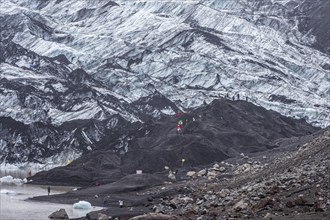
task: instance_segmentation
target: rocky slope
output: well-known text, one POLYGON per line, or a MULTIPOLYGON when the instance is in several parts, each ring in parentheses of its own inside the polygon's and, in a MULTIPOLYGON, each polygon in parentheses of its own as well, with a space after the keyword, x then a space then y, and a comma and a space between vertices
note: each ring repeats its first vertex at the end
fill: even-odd
MULTIPOLYGON (((200 171, 192 176, 194 178, 203 178, 202 175, 209 179, 206 183, 197 181, 187 187, 188 193, 180 194, 172 198, 169 198, 159 205, 155 207, 156 212, 172 214, 176 214, 179 219, 208 219, 249 218, 282 219, 327 219, 330 215, 330 178, 329 174, 330 154, 330 132, 329 128, 322 132, 318 137, 298 148, 292 152, 288 152, 284 155, 280 155, 275 159, 270 159, 267 163, 261 162, 256 158, 248 158, 244 164, 233 166, 232 164, 227 172, 233 171, 235 177, 231 178, 223 178, 223 170, 216 169, 217 167, 213 165, 213 169, 208 169, 213 173, 203 174, 200 171)), ((224 168, 231 164, 223 163, 224 168)))
MULTIPOLYGON (((314 125, 325 127, 330 123, 329 91, 330 85, 328 72, 330 68, 329 49, 329 1, 319 0, 274 0, 174 1, 124 0, 113 1, 105 0, 94 1, 88 0, 73 1, 65 0, 37 0, 32 2, 27 0, 9 0, 1 2, 0 13, 0 116, 11 118, 26 125, 35 123, 52 124, 45 131, 69 121, 96 119, 102 121, 118 115, 130 123, 147 121, 152 117, 160 118, 165 115, 172 115, 179 110, 201 106, 205 100, 208 104, 214 99, 229 93, 230 97, 240 94, 242 100, 248 97, 251 102, 292 117, 303 118, 314 125)), ((5 160, 8 154, 1 154, 1 163, 37 160, 47 162, 45 157, 29 157, 25 154, 15 160, 5 160)), ((7 134, 1 138, 4 152, 10 152, 9 146, 14 145, 16 138, 7 134)), ((67 145, 71 155, 80 155, 82 151, 77 151, 74 146, 67 145)), ((59 141, 55 149, 64 149, 59 141)), ((25 145, 31 148, 37 145, 25 145)))
POLYGON ((175 220, 180 219, 274 219, 280 220, 289 219, 327 219, 330 215, 330 190, 329 186, 330 176, 330 130, 327 128, 312 134, 297 138, 285 138, 278 142, 279 147, 268 151, 247 154, 209 165, 196 167, 182 167, 174 174, 177 180, 169 179, 164 179, 164 173, 133 175, 129 175, 115 183, 103 184, 98 187, 91 187, 71 192, 67 194, 34 198, 36 200, 71 203, 76 202, 79 198, 89 201, 94 205, 102 205, 107 208, 101 211, 90 213, 83 219, 98 219, 99 213, 122 220, 157 219, 175 220), (118 208, 118 200, 124 200, 124 208, 118 208))
POLYGON ((89 185, 99 182, 103 184, 114 181, 126 175, 131 174, 140 169, 148 173, 163 172, 165 165, 174 170, 182 166, 181 159, 185 159, 184 165, 193 167, 208 164, 214 161, 222 161, 228 158, 236 157, 243 153, 259 152, 279 147, 283 138, 298 137, 313 133, 318 130, 302 120, 295 120, 257 106, 245 101, 232 101, 225 99, 214 100, 211 104, 180 116, 164 117, 159 120, 147 122, 119 138, 123 151, 114 151, 114 146, 118 145, 118 139, 106 139, 106 143, 103 148, 98 148, 76 160, 68 166, 56 168, 48 172, 41 172, 35 175, 32 179, 34 183, 46 184, 50 183, 54 184, 89 185), (176 125, 179 120, 184 121, 183 132, 182 136, 176 133, 176 125))

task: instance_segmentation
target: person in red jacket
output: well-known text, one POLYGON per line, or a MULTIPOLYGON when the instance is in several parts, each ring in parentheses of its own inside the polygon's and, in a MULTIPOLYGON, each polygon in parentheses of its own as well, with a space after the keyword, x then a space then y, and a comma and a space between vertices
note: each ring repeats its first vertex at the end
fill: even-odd
POLYGON ((177 131, 177 134, 182 134, 182 131, 180 123, 179 125, 178 123, 176 127, 177 131))

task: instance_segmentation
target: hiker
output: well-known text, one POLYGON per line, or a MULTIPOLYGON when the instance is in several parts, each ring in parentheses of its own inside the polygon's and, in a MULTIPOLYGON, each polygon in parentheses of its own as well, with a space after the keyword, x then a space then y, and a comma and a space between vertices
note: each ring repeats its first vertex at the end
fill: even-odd
POLYGON ((122 208, 123 208, 123 201, 121 200, 117 201, 119 202, 119 207, 122 208))
POLYGON ((48 186, 48 197, 50 194, 50 186, 48 186))
POLYGON ((179 116, 181 115, 179 111, 176 115, 176 117, 181 117, 179 116))
POLYGON ((31 177, 32 175, 31 169, 28 173, 28 177, 31 177))
POLYGON ((185 158, 182 158, 181 161, 181 166, 184 166, 185 160, 186 162, 185 158))
POLYGON ((182 132, 181 125, 179 123, 176 128, 177 130, 177 134, 182 134, 182 132))
POLYGON ((232 98, 233 102, 235 100, 235 96, 233 94, 232 98))
POLYGON ((69 158, 67 161, 67 165, 70 165, 71 162, 69 158))
POLYGON ((246 95, 246 102, 248 102, 248 97, 246 95))
POLYGON ((238 92, 237 96, 237 100, 239 100, 239 96, 240 97, 238 92))
POLYGON ((225 97, 228 98, 229 98, 229 93, 227 92, 225 97))

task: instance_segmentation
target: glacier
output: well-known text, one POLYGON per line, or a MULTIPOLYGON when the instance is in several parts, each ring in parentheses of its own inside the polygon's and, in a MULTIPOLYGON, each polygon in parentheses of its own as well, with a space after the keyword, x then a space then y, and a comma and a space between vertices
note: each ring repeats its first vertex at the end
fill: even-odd
MULTIPOLYGON (((311 32, 305 33, 299 29, 300 21, 294 13, 297 9, 305 7, 311 1, 290 1, 232 0, 214 1, 210 0, 194 1, 91 1, 87 0, 77 1, 36 1, 32 3, 25 0, 11 0, 1 5, 1 18, 14 17, 18 26, 13 34, 13 42, 42 56, 51 57, 63 55, 76 67, 84 68, 90 76, 104 83, 106 88, 131 102, 153 93, 156 89, 176 104, 184 108, 193 108, 201 105, 205 99, 208 103, 216 97, 226 94, 246 96, 252 101, 270 109, 278 111, 285 115, 303 118, 315 125, 324 127, 329 124, 329 55, 313 48, 316 38, 311 32), (271 99, 272 95, 285 97, 285 99, 271 99), (285 102, 286 98, 293 101, 289 103, 285 102)), ((61 120, 56 117, 63 112, 50 112, 59 123, 70 119, 91 117, 77 110, 75 114, 66 116, 61 120)), ((89 114, 96 115, 100 109, 95 108, 95 104, 89 103, 84 107, 89 114), (91 113, 90 107, 96 110, 91 113)), ((315 5, 319 6, 323 2, 315 1, 315 5)), ((107 116, 100 116, 101 121, 107 116)))
MULTIPOLYGON (((133 124, 195 108, 225 95, 247 99, 255 104, 291 117, 303 119, 316 126, 325 127, 330 124, 330 77, 330 50, 329 15, 330 1, 314 0, 200 0, 183 1, 171 0, 162 1, 146 0, 101 0, 97 1, 87 0, 72 1, 66 0, 8 0, 1 2, 0 13, 0 106, 1 128, 8 129, 0 135, 1 162, 25 163, 37 158, 52 163, 52 155, 39 150, 23 150, 21 158, 18 152, 19 146, 36 147, 48 142, 52 152, 61 155, 56 161, 66 161, 70 157, 76 158, 94 148, 104 135, 116 126, 116 120, 124 120, 133 124), (31 132, 36 128, 43 130, 42 125, 54 130, 48 135, 26 138, 25 132, 9 133, 14 129, 7 120, 16 125, 30 126, 31 132), (75 130, 70 127, 81 121, 104 120, 102 124, 94 123, 91 127, 97 130, 92 132, 86 126, 75 130), (9 146, 16 146, 8 158, 9 146), (54 135, 58 130, 62 136, 54 135)), ((125 143, 112 148, 126 152, 125 143)))

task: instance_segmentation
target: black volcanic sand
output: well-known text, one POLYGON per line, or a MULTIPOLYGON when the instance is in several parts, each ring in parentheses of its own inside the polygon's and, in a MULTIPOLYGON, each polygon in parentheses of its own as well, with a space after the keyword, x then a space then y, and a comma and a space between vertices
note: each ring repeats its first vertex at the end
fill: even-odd
POLYGON ((283 116, 277 113, 244 101, 232 101, 224 99, 214 101, 208 105, 183 115, 179 118, 174 116, 163 118, 157 121, 149 121, 136 130, 135 134, 127 144, 128 152, 122 155, 112 150, 102 149, 91 152, 74 161, 68 166, 55 168, 49 171, 37 173, 32 179, 34 184, 69 185, 80 186, 91 186, 98 182, 104 184, 113 182, 129 174, 135 173, 136 170, 141 170, 145 173, 155 173, 164 171, 164 166, 169 166, 172 171, 182 166, 181 159, 185 158, 185 167, 192 167, 209 164, 216 161, 222 161, 226 159, 238 156, 242 153, 254 153, 276 148, 280 145, 276 141, 284 138, 297 137, 314 133, 318 129, 301 120, 297 120, 283 116), (179 119, 185 123, 183 127, 183 135, 176 135, 176 125, 179 119))
MULTIPOLYGON (((92 205, 105 207, 108 209, 103 211, 109 215, 123 219, 152 211, 153 205, 161 203, 162 199, 185 192, 190 182, 185 175, 187 171, 200 169, 214 162, 218 162, 235 158, 241 158, 240 154, 260 155, 266 151, 279 152, 288 145, 292 150, 311 138, 302 137, 314 133, 319 130, 303 121, 289 118, 244 101, 232 101, 221 99, 214 101, 209 105, 182 115, 178 118, 174 116, 163 118, 157 121, 150 121, 138 129, 128 144, 129 151, 124 155, 105 149, 93 151, 72 162, 69 166, 61 167, 38 173, 31 178, 34 184, 67 185, 82 186, 79 190, 60 195, 38 197, 33 200, 72 204, 81 200, 89 201, 92 205), (169 166, 171 170, 177 170, 177 182, 169 183, 168 172, 163 167, 169 166), (178 120, 184 120, 183 135, 177 135, 175 128, 178 120), (118 206, 118 200, 123 200, 126 206, 120 210, 118 206), (140 169, 144 171, 142 175, 131 174, 140 169), (187 159, 182 167, 181 158, 187 159), (97 181, 102 186, 94 186, 97 181)), ((96 213, 91 213, 89 219, 96 219, 96 213)), ((235 160, 239 163, 239 159, 235 160)))
MULTIPOLYGON (((193 180, 189 179, 169 182, 167 178, 161 178, 162 173, 154 174, 135 174, 126 176, 116 182, 98 186, 83 188, 65 194, 49 196, 45 196, 32 198, 32 200, 53 202, 58 203, 71 204, 83 200, 88 201, 94 206, 102 206, 106 209, 90 213, 79 220, 96 220, 99 213, 103 213, 114 218, 119 217, 120 220, 125 220, 131 217, 147 213, 152 212, 154 205, 162 204, 164 200, 167 201, 178 195, 190 195, 198 192, 197 194, 208 188, 211 190, 214 188, 214 184, 225 177, 233 180, 234 184, 231 180, 227 185, 222 183, 218 187, 233 187, 238 184, 244 184, 256 179, 256 175, 248 176, 250 175, 239 175, 239 180, 234 181, 235 176, 229 168, 227 168, 227 174, 214 181, 209 181, 205 179, 197 179, 193 180), (118 207, 118 200, 123 200, 125 205, 122 209, 118 207)), ((264 161, 270 163, 280 157, 287 152, 293 152, 297 150, 297 146, 301 146, 317 137, 321 132, 316 133, 299 138, 294 138, 282 139, 279 147, 268 151, 249 154, 249 160, 256 161, 261 161, 261 156, 268 156, 264 161)), ((322 217, 328 213, 308 213, 297 218, 300 219, 314 219, 308 217, 314 217, 317 219, 327 219, 322 217)), ((177 177, 181 180, 188 170, 191 170, 190 167, 182 167, 178 169, 177 177)), ((228 158, 225 163, 240 164, 247 160, 243 158, 228 158)), ((211 165, 194 167, 194 170, 200 170, 205 167, 210 167, 211 165)), ((263 179, 266 175, 261 173, 259 178, 263 179)), ((283 217, 274 217, 274 219, 286 219, 283 217)), ((177 219, 188 219, 182 216, 177 219)), ((294 215, 290 219, 297 219, 294 215)), ((285 195, 292 193, 290 190, 285 195)), ((275 172, 270 169, 270 173, 275 172)))
POLYGON ((160 202, 162 198, 177 194, 184 191, 183 189, 186 184, 185 182, 172 183, 164 181, 166 179, 150 174, 134 174, 132 175, 128 175, 116 182, 103 185, 84 188, 81 188, 75 191, 71 191, 65 194, 61 194, 46 196, 34 197, 29 200, 43 201, 66 204, 73 204, 80 201, 88 201, 94 206, 106 207, 104 210, 89 213, 87 219, 97 219, 97 213, 105 213, 110 216, 114 217, 118 217, 122 220, 153 211, 152 210, 152 205, 160 202), (124 200, 124 208, 119 207, 119 200, 124 200), (152 195, 148 195, 148 192, 152 192, 152 195))

